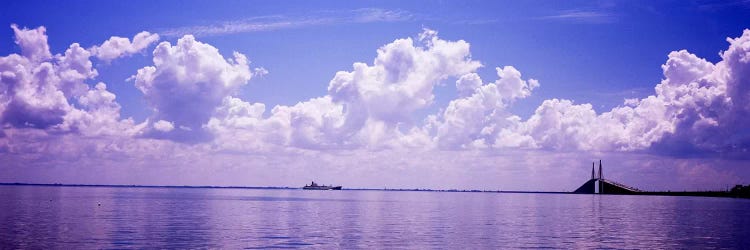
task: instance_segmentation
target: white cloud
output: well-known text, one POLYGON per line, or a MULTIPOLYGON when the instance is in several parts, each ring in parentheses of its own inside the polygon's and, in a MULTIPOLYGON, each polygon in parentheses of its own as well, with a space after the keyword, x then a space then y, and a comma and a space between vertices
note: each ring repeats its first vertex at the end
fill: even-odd
POLYGON ((81 85, 85 86, 81 81, 96 76, 96 72, 80 61, 88 61, 88 53, 80 51, 78 44, 73 44, 63 57, 58 56, 58 62, 53 61, 50 54, 44 27, 31 30, 24 28, 19 30, 16 25, 12 25, 16 38, 16 42, 22 48, 22 55, 12 54, 5 57, 0 57, 0 82, 2 83, 0 97, 3 106, 2 123, 7 123, 17 127, 27 127, 46 128, 63 122, 63 117, 72 109, 67 100, 73 89, 77 89, 81 85), (65 87, 69 95, 60 88, 65 87))
MULTIPOLYGON (((732 116, 724 118, 730 130, 737 131, 742 131, 750 122, 750 30, 745 29, 741 37, 732 39, 728 37, 727 41, 731 44, 729 48, 721 54, 723 60, 717 64, 718 69, 714 73, 714 77, 719 81, 725 81, 727 97, 731 99, 732 105, 731 110, 732 116)), ((750 135, 745 133, 745 138, 741 139, 745 146, 749 146, 750 135)))
POLYGON ((114 100, 116 95, 106 90, 105 83, 100 83, 92 90, 85 81, 94 79, 99 73, 93 68, 90 59, 91 54, 76 43, 71 44, 63 55, 58 54, 53 56, 50 54, 44 27, 33 29, 19 29, 16 25, 12 25, 16 38, 16 42, 22 48, 22 55, 13 54, 0 58, 0 110, 0 122, 5 126, 23 129, 30 128, 43 129, 52 133, 70 132, 86 136, 125 134, 133 134, 135 126, 132 120, 119 120, 120 106, 114 100))
POLYGON ((386 130, 393 130, 398 125, 411 123, 411 114, 432 104, 434 99, 433 88, 449 77, 457 77, 473 72, 482 65, 477 61, 471 59, 468 43, 462 40, 456 41, 448 41, 437 38, 437 32, 430 30, 425 30, 420 36, 420 42, 424 45, 415 45, 411 38, 399 39, 378 49, 378 54, 371 67, 364 63, 355 63, 351 72, 339 71, 331 81, 328 88, 329 94, 334 102, 344 105, 347 111, 345 115, 347 128, 356 130, 362 128, 366 122, 383 122, 386 130))
POLYGON ((0 58, 0 76, 3 92, 0 98, 3 102, 3 110, 2 121, 17 127, 27 127, 46 128, 61 123, 64 115, 71 109, 63 92, 58 89, 59 78, 56 74, 53 64, 47 62, 36 64, 24 57, 14 54, 0 58))
POLYGON ((278 122, 277 124, 282 124, 288 130, 283 133, 288 136, 288 141, 289 145, 305 148, 323 148, 333 146, 344 143, 343 138, 336 137, 336 128, 341 126, 343 122, 343 107, 332 102, 330 97, 324 96, 325 97, 314 98, 305 102, 301 102, 293 106, 278 106, 273 108, 271 117, 268 119, 278 122))
POLYGON ((217 108, 214 115, 205 126, 215 137, 211 144, 224 151, 239 152, 247 153, 250 152, 262 152, 268 149, 269 146, 280 145, 285 145, 288 140, 288 128, 287 124, 280 124, 276 119, 263 119, 262 115, 265 111, 265 105, 261 103, 249 103, 233 97, 227 97, 222 101, 222 105, 217 108))
POLYGON ((492 83, 482 85, 481 80, 476 74, 472 73, 462 76, 457 82, 457 88, 461 97, 450 102, 447 107, 438 117, 434 124, 429 124, 436 129, 435 139, 442 148, 467 148, 478 147, 482 148, 494 145, 512 145, 527 144, 528 139, 516 138, 514 142, 502 142, 509 139, 506 130, 517 122, 517 118, 505 110, 511 104, 516 100, 530 95, 532 90, 540 85, 535 79, 523 80, 520 72, 510 65, 502 68, 496 68, 499 79, 492 83), (496 139, 500 135, 504 136, 498 143, 496 139), (466 94, 471 90, 472 94, 466 94))
POLYGON ((58 60, 57 68, 60 82, 59 85, 60 90, 64 92, 67 97, 82 95, 89 88, 84 82, 85 80, 92 79, 98 76, 97 70, 93 68, 92 63, 89 59, 91 55, 88 51, 84 49, 78 44, 74 43, 66 51, 64 55, 56 55, 56 59, 58 60))
POLYGON ((534 147, 554 149, 591 150, 607 151, 612 150, 632 151, 647 150, 658 153, 682 156, 720 153, 729 157, 738 157, 750 148, 750 135, 743 131, 750 121, 748 103, 750 81, 746 77, 750 71, 750 51, 750 31, 746 30, 741 37, 727 40, 731 43, 729 49, 721 54, 723 61, 713 64, 684 50, 672 52, 663 66, 664 78, 655 88, 655 94, 642 99, 629 99, 621 106, 598 115, 589 104, 574 104, 570 101, 553 99, 545 101, 527 121, 515 132, 519 135, 527 135, 533 138, 534 147))
POLYGON ((20 46, 23 56, 33 62, 38 62, 50 59, 52 55, 51 55, 48 43, 47 42, 46 28, 42 26, 36 29, 27 29, 25 28, 19 29, 15 23, 11 25, 15 35, 15 43, 20 46))
MULTIPOLYGON (((750 111, 750 30, 741 37, 728 40, 731 47, 721 54, 723 60, 714 64, 685 51, 672 52, 663 67, 664 78, 655 88, 652 96, 624 101, 626 105, 598 114, 590 104, 558 99, 545 100, 527 120, 507 111, 514 102, 530 96, 540 83, 524 77, 512 65, 496 69, 498 80, 484 83, 476 71, 482 64, 472 59, 468 42, 439 40, 436 31, 426 30, 416 39, 398 39, 379 48, 373 63, 355 63, 351 71, 339 71, 329 83, 328 94, 289 106, 281 105, 268 109, 265 104, 249 102, 232 95, 253 77, 267 73, 263 68, 250 69, 247 57, 236 52, 232 58, 224 58, 216 48, 185 35, 174 46, 164 41, 153 52, 153 65, 142 68, 131 78, 154 110, 154 115, 140 125, 131 119, 119 119, 121 107, 103 82, 89 88, 87 83, 99 75, 90 62, 91 52, 74 43, 61 55, 50 55, 44 28, 22 29, 13 26, 22 53, 0 57, 0 163, 0 170, 22 176, 30 172, 12 171, 28 163, 37 171, 71 174, 53 166, 73 166, 91 170, 103 165, 121 167, 131 178, 110 177, 121 182, 140 180, 132 166, 147 173, 187 173, 176 184, 204 184, 206 173, 215 173, 244 185, 249 178, 265 185, 287 185, 316 172, 326 175, 351 177, 347 185, 380 186, 381 180, 362 179, 373 171, 386 172, 390 186, 417 178, 419 187, 494 187, 500 174, 510 187, 526 188, 529 177, 565 166, 576 166, 582 158, 614 154, 624 167, 662 169, 658 164, 667 160, 677 162, 676 175, 690 183, 722 184, 701 176, 724 180, 746 179, 747 173, 739 177, 698 164, 701 160, 638 155, 639 163, 614 151, 642 151, 659 154, 704 151, 742 157, 750 146, 750 135, 746 132, 750 111), (414 115, 434 104, 434 86, 455 78, 458 97, 436 114, 422 120, 414 115), (529 168, 507 175, 519 162, 529 168), (285 180, 274 183, 267 176, 284 176, 285 180), (441 182, 451 176, 470 176, 463 180, 451 177, 452 183, 441 182), (178 143, 209 135, 193 144, 178 143)), ((571 182, 571 189, 580 182, 547 174, 546 179, 571 182)), ((742 161, 715 161, 713 166, 726 163, 741 167, 742 161)), ((100 175, 90 181, 100 183, 100 175)), ((166 180, 155 178, 151 184, 166 180)), ((215 178, 213 183, 227 183, 215 178)))
POLYGON ((343 122, 343 107, 332 102, 329 96, 315 98, 289 106, 276 106, 270 112, 269 116, 264 118, 265 105, 258 103, 249 103, 233 97, 228 97, 223 100, 222 105, 217 108, 214 115, 206 126, 217 136, 217 143, 237 151, 256 150, 270 146, 291 146, 303 148, 323 148, 340 146, 347 143, 337 136, 337 129, 343 122))
POLYGON ((444 148, 541 148, 558 150, 645 151, 674 153, 706 151, 711 152, 734 152, 750 148, 750 137, 741 131, 750 118, 749 92, 747 84, 750 32, 746 31, 741 38, 729 39, 730 48, 721 54, 723 60, 715 65, 684 50, 672 52, 663 66, 664 78, 654 89, 654 95, 641 99, 627 99, 622 106, 597 115, 590 104, 576 104, 568 100, 545 100, 527 121, 507 111, 515 101, 529 96, 539 84, 535 79, 524 80, 513 66, 497 68, 498 80, 484 84, 476 71, 482 64, 472 59, 468 43, 464 41, 448 41, 438 38, 436 31, 425 29, 416 41, 411 38, 398 39, 379 48, 372 64, 354 62, 352 71, 338 71, 328 85, 328 95, 308 100, 292 106, 275 106, 267 114, 265 104, 247 102, 231 96, 253 77, 268 73, 264 68, 251 69, 245 55, 234 53, 234 58, 224 58, 215 47, 195 40, 192 36, 182 37, 174 46, 164 41, 153 50, 153 66, 142 67, 132 78, 155 110, 149 124, 136 124, 131 120, 119 120, 119 105, 103 83, 90 90, 85 82, 98 76, 89 59, 92 52, 104 59, 135 53, 156 40, 158 36, 143 32, 135 36, 131 44, 128 39, 114 37, 90 52, 73 43, 64 55, 50 55, 43 28, 32 30, 12 26, 23 53, 0 58, 0 67, 4 93, 0 98, 3 123, 11 126, 73 131, 89 131, 81 134, 114 134, 110 130, 93 129, 105 123, 131 135, 139 134, 138 128, 144 128, 145 136, 195 142, 211 140, 213 136, 229 145, 232 140, 252 143, 252 148, 287 146, 318 149, 329 148, 369 148, 430 147, 434 144, 444 148), (434 87, 449 78, 456 78, 457 97, 436 115, 428 117, 422 125, 414 113, 434 104, 434 87))
POLYGON ((157 42, 159 39, 159 35, 150 33, 146 31, 144 31, 135 35, 131 43, 130 39, 122 37, 113 36, 109 39, 100 45, 90 48, 91 54, 95 56, 99 59, 108 62, 120 57, 126 56, 140 52, 147 48, 151 44, 157 42))
POLYGON ((154 129, 155 129, 162 132, 168 132, 174 129, 174 124, 171 122, 163 120, 159 120, 153 124, 154 129))
POLYGON ((132 136, 139 133, 145 124, 136 124, 131 118, 120 120, 120 112, 121 106, 115 101, 116 95, 108 91, 106 84, 101 82, 96 84, 94 88, 87 90, 85 94, 78 96, 77 101, 83 109, 74 109, 65 116, 64 122, 55 127, 66 131, 76 131, 80 134, 90 136, 100 136, 104 135, 113 136, 132 136))
POLYGON ((470 73, 462 76, 456 81, 456 88, 460 96, 463 97, 469 96, 473 94, 477 88, 479 88, 483 84, 481 79, 479 75, 475 73, 470 73))
POLYGON ((600 114, 596 113, 590 103, 576 104, 569 100, 552 99, 544 101, 529 119, 525 121, 505 110, 517 99, 529 96, 539 83, 532 79, 525 81, 520 78, 521 74, 512 67, 498 68, 499 81, 482 85, 478 76, 473 73, 464 75, 455 83, 460 97, 452 101, 442 112, 427 119, 424 129, 428 130, 441 148, 539 148, 555 150, 632 151, 644 151, 681 156, 719 153, 732 157, 739 156, 750 148, 750 135, 743 131, 750 122, 750 106, 747 101, 750 97, 750 81, 745 76, 750 75, 750 45, 750 31, 746 30, 741 38, 729 39, 730 48, 721 54, 723 61, 713 64, 684 50, 672 52, 663 66, 664 78, 654 89, 656 94, 642 99, 629 99, 621 106, 600 114))
POLYGON ((561 150, 572 149, 580 149, 587 150, 592 149, 591 133, 597 131, 591 131, 596 122, 596 114, 590 104, 575 105, 572 101, 566 100, 550 99, 552 100, 545 100, 536 110, 534 114, 529 120, 525 122, 525 132, 534 140, 533 145, 544 148, 561 150))
POLYGON ((149 66, 139 69, 136 74, 129 79, 135 79, 135 85, 143 94, 155 111, 154 120, 165 120, 173 122, 175 126, 183 129, 170 131, 171 134, 166 134, 162 131, 152 131, 152 136, 169 138, 177 140, 210 139, 211 135, 207 134, 203 127, 209 120, 224 98, 231 95, 252 78, 253 74, 250 70, 248 60, 243 54, 235 52, 232 58, 225 59, 214 46, 194 40, 193 36, 188 35, 179 39, 174 47, 168 42, 162 42, 153 51, 153 66, 149 66))
MULTIPOLYGON (((342 148, 380 148, 421 147, 429 145, 431 141, 427 131, 417 126, 412 117, 414 111, 430 106, 434 99, 433 88, 449 77, 458 77, 475 71, 481 64, 470 57, 469 44, 464 41, 448 41, 439 39, 435 31, 425 30, 417 44, 411 38, 399 39, 380 48, 372 65, 356 62, 352 72, 339 71, 329 83, 329 95, 308 100, 292 106, 275 106, 267 117, 263 117, 265 106, 245 102, 235 98, 225 98, 222 105, 218 107, 207 126, 221 139, 225 133, 237 139, 238 134, 246 135, 243 140, 254 140, 251 147, 259 147, 259 143, 317 149, 342 148)), ((230 144, 225 140, 221 144, 230 144)))

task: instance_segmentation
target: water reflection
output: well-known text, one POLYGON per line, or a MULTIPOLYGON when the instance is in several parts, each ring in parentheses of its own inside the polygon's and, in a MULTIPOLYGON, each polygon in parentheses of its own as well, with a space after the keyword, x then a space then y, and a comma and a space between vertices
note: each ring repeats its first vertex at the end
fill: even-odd
POLYGON ((740 248, 749 245, 750 233, 750 201, 742 199, 684 197, 529 194, 345 191, 148 188, 123 188, 0 186, 0 248, 296 248, 309 246, 327 248, 511 248, 534 247, 569 248, 692 248, 699 247, 740 248))
POLYGON ((98 217, 101 232, 105 232, 110 244, 108 247, 117 248, 136 246, 146 246, 158 248, 175 247, 179 248, 194 247, 216 247, 220 246, 212 243, 210 232, 214 230, 208 222, 211 215, 208 207, 212 201, 211 196, 214 190, 202 190, 202 192, 195 192, 189 189, 158 189, 114 188, 108 196, 112 198, 108 203, 102 204, 106 207, 98 217))

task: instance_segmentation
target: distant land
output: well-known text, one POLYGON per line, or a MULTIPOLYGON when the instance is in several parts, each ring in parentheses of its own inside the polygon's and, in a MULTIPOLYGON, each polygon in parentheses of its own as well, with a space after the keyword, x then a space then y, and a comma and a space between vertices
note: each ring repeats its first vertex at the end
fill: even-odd
POLYGON ((142 185, 102 184, 80 184, 42 183, 23 183, 15 182, 13 183, 0 183, 0 186, 53 186, 76 187, 103 187, 126 188, 202 188, 225 189, 298 189, 300 188, 288 187, 263 187, 241 186, 215 186, 205 185, 193 186, 185 185, 181 186, 171 185, 142 185))
MULTIPOLYGON (((102 187, 125 188, 192 188, 215 189, 285 189, 293 190, 296 189, 303 189, 300 187, 276 187, 244 186, 214 186, 208 185, 194 186, 182 185, 184 186, 168 185, 123 185, 101 184, 87 184, 35 183, 25 183, 15 182, 13 183, 0 183, 0 186, 51 186, 74 187, 102 187)), ((622 194, 608 194, 611 195, 637 195, 660 196, 686 196, 709 197, 746 198, 750 198, 750 185, 737 185, 731 189, 724 191, 642 191, 634 193, 622 194)), ((402 189, 384 188, 380 189, 376 188, 343 188, 344 190, 375 191, 393 191, 397 192, 402 191, 431 192, 464 192, 487 193, 517 193, 558 194, 578 194, 573 192, 535 191, 519 191, 497 190, 478 190, 474 189, 470 190, 452 189, 402 189)))

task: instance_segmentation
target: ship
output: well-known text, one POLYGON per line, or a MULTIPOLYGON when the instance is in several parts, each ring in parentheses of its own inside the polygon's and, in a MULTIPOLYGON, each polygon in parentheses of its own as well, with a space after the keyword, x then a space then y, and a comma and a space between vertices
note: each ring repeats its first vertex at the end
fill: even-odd
POLYGON ((314 182, 314 181, 310 183, 312 184, 306 185, 303 188, 303 189, 308 190, 341 190, 342 188, 342 186, 332 186, 320 185, 314 182))

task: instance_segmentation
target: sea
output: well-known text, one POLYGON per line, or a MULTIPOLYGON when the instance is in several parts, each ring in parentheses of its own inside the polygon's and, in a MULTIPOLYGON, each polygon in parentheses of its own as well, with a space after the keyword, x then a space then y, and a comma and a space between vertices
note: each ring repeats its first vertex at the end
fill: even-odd
POLYGON ((202 249, 209 248, 236 249, 286 249, 290 248, 339 249, 419 249, 602 248, 673 249, 714 248, 742 249, 750 247, 750 200, 731 198, 534 193, 448 192, 361 190, 326 191, 289 189, 98 187, 48 186, 7 186, 0 186, 0 249, 111 249, 134 248, 202 249))

